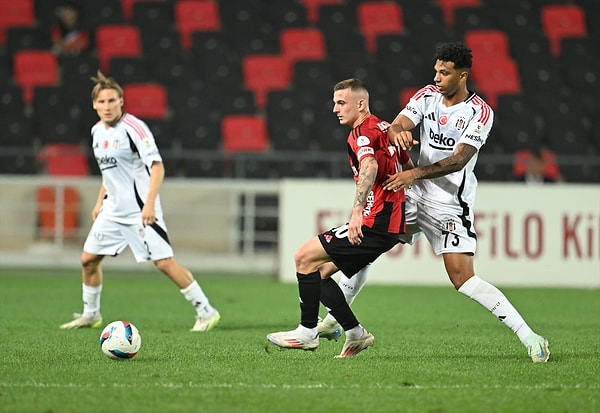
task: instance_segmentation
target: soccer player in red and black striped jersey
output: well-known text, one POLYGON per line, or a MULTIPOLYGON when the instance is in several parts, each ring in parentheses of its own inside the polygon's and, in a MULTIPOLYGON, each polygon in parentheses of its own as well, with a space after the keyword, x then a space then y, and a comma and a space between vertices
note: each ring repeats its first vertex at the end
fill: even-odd
MULTIPOLYGON (((456 290, 479 303, 513 331, 526 348, 533 362, 546 362, 550 355, 548 339, 534 332, 510 301, 498 288, 476 275, 474 268, 474 258, 477 242, 473 212, 477 183, 474 171, 479 151, 487 140, 492 127, 494 116, 492 108, 480 97, 468 89, 467 82, 472 64, 471 50, 461 43, 449 43, 438 46, 434 58, 434 84, 418 90, 393 121, 388 135, 392 143, 406 149, 420 143, 419 158, 417 167, 392 175, 384 184, 386 190, 392 191, 406 189, 406 206, 407 232, 400 236, 402 242, 412 244, 421 233, 425 235, 437 255, 441 255, 449 278, 456 290), (420 127, 420 142, 414 140, 411 132, 416 126, 420 127)), ((353 300, 365 283, 367 270, 363 270, 349 279, 339 278, 349 303, 353 300)), ((340 332, 329 314, 319 326, 320 337, 337 339, 340 332)))
POLYGON ((399 166, 404 169, 412 168, 412 163, 406 152, 390 145, 387 136, 389 123, 370 113, 368 90, 360 79, 351 78, 337 83, 334 88, 333 101, 333 111, 341 124, 352 128, 347 140, 350 165, 354 175, 356 190, 349 222, 318 235, 304 243, 295 254, 295 260, 300 297, 301 317, 300 325, 295 330, 273 333, 267 336, 268 341, 280 347, 313 350, 319 346, 317 327, 320 300, 330 310, 346 332, 346 340, 339 357, 352 357, 373 344, 374 336, 362 327, 348 305, 340 288, 331 277, 338 269, 347 274, 354 274, 394 246, 398 241, 398 235, 405 232, 404 205, 404 195, 402 191, 385 191, 382 184, 388 177, 398 172, 399 166))
POLYGON ((179 287, 181 293, 196 309, 196 321, 191 331, 207 332, 219 324, 220 314, 211 304, 193 275, 176 260, 170 244, 161 206, 159 192, 165 173, 163 162, 152 133, 144 122, 133 115, 123 112, 124 99, 122 87, 112 78, 107 78, 99 71, 92 92, 93 107, 101 120, 92 127, 92 148, 102 175, 102 181, 96 203, 92 212, 93 224, 84 245, 81 256, 83 312, 75 315, 74 320, 61 325, 61 329, 71 329, 101 326, 100 301, 103 282, 102 261, 105 256, 116 256, 129 246, 137 262, 151 261, 179 287))

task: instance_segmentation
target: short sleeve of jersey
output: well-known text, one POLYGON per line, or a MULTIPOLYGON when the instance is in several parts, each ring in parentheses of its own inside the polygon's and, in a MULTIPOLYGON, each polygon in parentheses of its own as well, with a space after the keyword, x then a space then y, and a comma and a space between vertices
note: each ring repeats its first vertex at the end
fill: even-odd
POLYGON ((127 131, 128 135, 133 142, 139 154, 141 160, 149 169, 154 161, 163 162, 153 135, 146 124, 142 121, 134 116, 127 114, 124 117, 123 122, 127 131))
POLYGON ((424 112, 424 96, 433 92, 437 89, 433 86, 429 85, 421 89, 414 94, 411 98, 406 106, 399 113, 407 117, 412 121, 414 125, 418 125, 422 121, 424 112))
POLYGON ((458 141, 458 143, 464 143, 473 146, 479 150, 485 143, 492 128, 494 118, 494 114, 491 108, 480 98, 476 98, 471 102, 475 111, 473 119, 468 125, 466 129, 458 141))

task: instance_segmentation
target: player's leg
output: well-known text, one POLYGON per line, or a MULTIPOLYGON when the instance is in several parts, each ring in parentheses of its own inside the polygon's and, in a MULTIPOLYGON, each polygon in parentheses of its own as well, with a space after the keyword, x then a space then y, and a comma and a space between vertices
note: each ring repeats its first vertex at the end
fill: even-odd
POLYGON ((442 255, 447 274, 457 291, 469 297, 483 306, 515 333, 528 350, 530 356, 534 362, 546 362, 549 356, 548 342, 545 338, 534 333, 513 305, 500 290, 488 282, 475 275, 474 266, 474 256, 476 249, 476 234, 472 225, 473 219, 472 213, 463 216, 463 208, 454 210, 450 208, 443 210, 435 209, 419 204, 418 209, 418 223, 437 255, 442 255))
POLYGON ((82 313, 73 313, 73 320, 60 326, 61 329, 72 329, 90 327, 96 328, 102 326, 102 319, 100 309, 100 304, 103 281, 103 275, 101 261, 105 255, 114 255, 120 253, 127 245, 126 241, 119 231, 118 225, 99 216, 94 222, 86 239, 81 256, 82 276, 82 293, 83 309, 82 313))
POLYGON ((165 222, 161 215, 156 223, 145 227, 140 224, 122 226, 122 231, 135 257, 138 262, 152 260, 157 268, 175 283, 184 297, 194 308, 196 312, 196 319, 191 331, 200 332, 210 331, 217 326, 220 320, 220 314, 210 303, 204 292, 189 270, 181 265, 174 257, 174 253, 169 241, 165 222))
POLYGON ((319 268, 331 260, 318 238, 314 237, 304 243, 297 251, 294 256, 300 301, 301 320, 296 330, 277 332, 266 335, 268 341, 282 348, 291 348, 307 350, 314 350, 319 346, 317 329, 316 328, 321 295, 321 274, 319 268))
POLYGON ((493 285, 474 274, 473 263, 473 256, 462 253, 444 253, 443 256, 445 268, 452 283, 459 292, 469 297, 483 306, 516 334, 520 340, 527 348, 530 356, 534 362, 544 362, 548 360, 550 353, 547 339, 534 333, 517 310, 503 293, 493 285))
POLYGON ((196 322, 190 331, 201 332, 209 331, 217 326, 220 320, 220 314, 210 303, 208 298, 189 270, 181 265, 174 257, 170 257, 153 261, 157 268, 166 275, 179 287, 180 291, 186 299, 196 309, 196 322))
MULTIPOLYGON (((341 290, 348 305, 351 305, 355 298, 362 289, 366 282, 369 269, 369 265, 359 271, 353 277, 348 277, 341 272, 338 285, 341 290)), ((321 320, 319 322, 317 326, 320 338, 324 338, 330 340, 338 340, 342 333, 342 328, 330 311, 327 308, 328 311, 325 317, 321 320)))

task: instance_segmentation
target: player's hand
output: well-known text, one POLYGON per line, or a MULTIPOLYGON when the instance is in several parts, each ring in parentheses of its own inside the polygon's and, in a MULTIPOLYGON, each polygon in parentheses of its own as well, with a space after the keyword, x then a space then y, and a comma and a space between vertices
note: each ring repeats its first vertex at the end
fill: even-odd
POLYGON ((391 143, 405 150, 409 150, 415 145, 419 144, 419 141, 415 140, 412 135, 412 133, 409 129, 408 131, 404 130, 395 132, 391 129, 389 130, 388 136, 391 143))
POLYGON ((411 185, 415 181, 415 176, 411 169, 406 171, 402 171, 395 174, 391 175, 383 182, 383 186, 385 190, 391 190, 395 192, 411 185))
POLYGON ((348 239, 351 245, 360 245, 364 236, 362 232, 362 214, 353 212, 348 225, 348 239))
POLYGON ((151 225, 155 223, 156 221, 156 215, 155 211, 154 206, 149 204, 150 203, 146 203, 143 208, 142 211, 142 225, 145 226, 151 225))

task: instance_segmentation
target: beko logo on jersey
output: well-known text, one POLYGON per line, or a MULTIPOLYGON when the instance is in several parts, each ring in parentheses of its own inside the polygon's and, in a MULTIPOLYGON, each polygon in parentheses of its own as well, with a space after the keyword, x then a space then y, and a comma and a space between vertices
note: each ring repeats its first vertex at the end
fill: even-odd
POLYGON ((430 128, 430 131, 429 136, 430 140, 439 145, 441 145, 445 148, 439 148, 442 149, 446 149, 454 147, 454 146, 456 142, 454 138, 450 137, 445 137, 443 133, 439 134, 434 133, 430 128))
POLYGON ((98 158, 96 158, 98 164, 101 170, 109 169, 112 168, 117 167, 117 159, 114 157, 110 157, 105 155, 105 156, 98 158))

